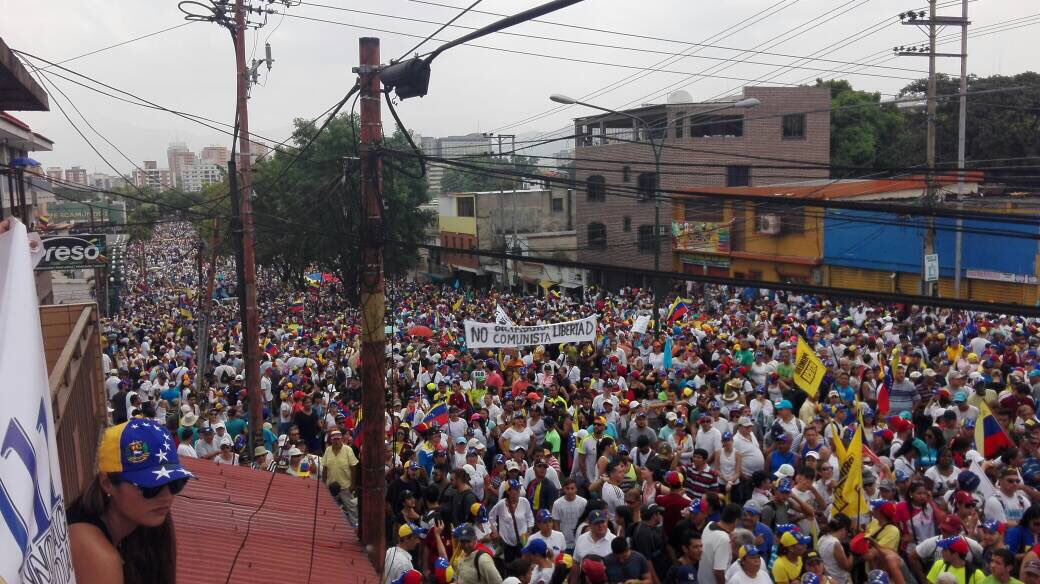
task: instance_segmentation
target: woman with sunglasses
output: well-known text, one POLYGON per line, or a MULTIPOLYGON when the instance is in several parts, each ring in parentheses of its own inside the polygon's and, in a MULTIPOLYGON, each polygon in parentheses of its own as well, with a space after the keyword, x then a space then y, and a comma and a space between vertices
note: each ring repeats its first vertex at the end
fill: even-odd
POLYGON ((174 496, 184 488, 192 474, 180 465, 172 437, 156 422, 146 419, 135 420, 105 429, 98 451, 98 474, 81 495, 69 505, 68 520, 73 566, 80 583, 144 584, 174 584, 176 563, 174 533, 170 512, 174 496))

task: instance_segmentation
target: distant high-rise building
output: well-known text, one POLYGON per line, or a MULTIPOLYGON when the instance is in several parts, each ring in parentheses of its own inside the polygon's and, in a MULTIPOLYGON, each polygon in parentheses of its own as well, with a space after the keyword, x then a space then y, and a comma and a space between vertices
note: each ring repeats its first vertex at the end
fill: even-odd
POLYGON ((92 173, 88 175, 88 186, 96 189, 111 190, 124 184, 125 180, 123 177, 110 175, 103 173, 92 173))
POLYGON ((74 166, 65 170, 65 181, 69 183, 73 183, 85 186, 88 186, 87 171, 79 166, 74 166))
POLYGON ((182 169, 179 183, 182 190, 189 192, 194 192, 201 191, 206 184, 221 183, 226 175, 226 170, 222 167, 216 164, 208 164, 198 163, 182 169))
POLYGON ((203 147, 200 155, 200 159, 203 164, 214 164, 226 169, 228 161, 230 157, 230 152, 228 148, 224 146, 214 145, 203 147))
POLYGON ((51 181, 55 181, 60 182, 64 180, 64 167, 46 167, 46 177, 51 181))
POLYGON ((250 156, 252 161, 255 162, 261 158, 267 157, 271 151, 270 147, 263 143, 256 142, 250 144, 250 156))
POLYGON ((133 170, 132 175, 133 184, 140 188, 149 187, 161 191, 167 190, 173 187, 170 171, 167 169, 159 169, 156 161, 144 161, 141 168, 133 170))
POLYGON ((174 186, 179 186, 179 179, 182 170, 196 162, 196 157, 194 153, 187 148, 186 144, 178 142, 168 144, 167 153, 168 165, 170 174, 174 180, 174 186))

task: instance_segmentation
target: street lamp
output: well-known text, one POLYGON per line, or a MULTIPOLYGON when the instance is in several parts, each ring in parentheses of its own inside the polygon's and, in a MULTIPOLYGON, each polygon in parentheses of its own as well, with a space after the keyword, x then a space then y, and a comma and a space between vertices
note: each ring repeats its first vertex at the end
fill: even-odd
MULTIPOLYGON (((667 135, 668 121, 666 117, 660 139, 655 139, 654 130, 663 127, 659 124, 652 126, 643 118, 626 112, 612 109, 578 100, 562 94, 555 93, 548 96, 551 101, 566 105, 580 105, 616 115, 632 119, 645 128, 647 137, 654 155, 655 173, 654 198, 655 202, 654 231, 655 252, 654 261, 654 272, 660 271, 660 209, 661 203, 660 188, 661 174, 660 165, 664 139, 667 135)), ((705 110, 701 110, 675 119, 675 121, 731 109, 747 109, 757 107, 761 102, 756 98, 745 98, 738 101, 705 110)), ((655 322, 659 321, 660 291, 656 284, 659 279, 655 274, 654 281, 654 318, 655 322)), ((667 104, 671 105, 695 105, 693 104, 667 104)))

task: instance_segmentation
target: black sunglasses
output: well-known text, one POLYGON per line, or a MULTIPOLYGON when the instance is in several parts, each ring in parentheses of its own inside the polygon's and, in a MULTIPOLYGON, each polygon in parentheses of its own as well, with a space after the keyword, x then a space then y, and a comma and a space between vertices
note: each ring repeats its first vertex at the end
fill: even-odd
POLYGON ((172 495, 177 495, 185 488, 189 480, 188 478, 178 479, 162 485, 154 487, 144 487, 142 486, 114 475, 110 475, 110 479, 113 484, 117 484, 127 483, 137 487, 144 499, 151 499, 157 497, 167 487, 172 495))

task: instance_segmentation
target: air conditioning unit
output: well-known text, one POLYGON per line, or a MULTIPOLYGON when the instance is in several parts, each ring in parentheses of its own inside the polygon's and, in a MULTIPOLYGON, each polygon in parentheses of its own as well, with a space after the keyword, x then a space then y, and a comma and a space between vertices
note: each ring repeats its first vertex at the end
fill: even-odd
POLYGON ((757 232, 764 234, 779 234, 781 230, 781 224, 780 217, 775 214, 766 214, 758 217, 758 224, 757 232))

